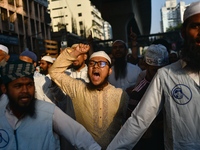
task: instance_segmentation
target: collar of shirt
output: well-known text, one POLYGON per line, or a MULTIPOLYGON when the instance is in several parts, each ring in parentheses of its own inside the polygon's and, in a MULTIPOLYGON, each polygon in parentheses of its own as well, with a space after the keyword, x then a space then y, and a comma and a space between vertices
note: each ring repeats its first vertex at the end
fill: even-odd
POLYGON ((15 116, 10 108, 9 103, 6 108, 5 114, 7 119, 9 123, 13 129, 17 129, 20 125, 21 123, 21 119, 19 119, 15 116))

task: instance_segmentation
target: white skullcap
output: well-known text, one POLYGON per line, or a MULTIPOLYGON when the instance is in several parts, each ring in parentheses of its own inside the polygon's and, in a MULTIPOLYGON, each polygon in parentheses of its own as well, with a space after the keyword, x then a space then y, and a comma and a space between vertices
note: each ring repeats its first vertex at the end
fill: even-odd
POLYGON ((168 52, 165 46, 161 45, 162 44, 158 44, 156 45, 153 44, 149 46, 146 51, 144 55, 145 61, 148 64, 152 66, 162 66, 167 65, 169 61, 168 52))
POLYGON ((9 51, 7 47, 3 45, 0 44, 0 50, 1 50, 7 53, 7 55, 9 51))
POLYGON ((103 51, 97 51, 99 52, 94 52, 90 57, 90 59, 94 57, 101 57, 106 58, 109 62, 111 65, 111 60, 109 56, 103 51))
POLYGON ((178 57, 178 53, 175 51, 171 50, 170 53, 171 54, 176 54, 178 57))
POLYGON ((126 44, 123 40, 115 40, 112 45, 113 45, 118 42, 120 42, 124 44, 126 49, 127 48, 128 48, 126 44))
POLYGON ((200 13, 200 1, 196 1, 198 2, 194 2, 189 5, 186 9, 184 13, 183 19, 184 21, 188 18, 192 16, 200 13))
POLYGON ((53 58, 50 56, 44 56, 40 59, 43 60, 44 60, 48 62, 53 63, 53 58))

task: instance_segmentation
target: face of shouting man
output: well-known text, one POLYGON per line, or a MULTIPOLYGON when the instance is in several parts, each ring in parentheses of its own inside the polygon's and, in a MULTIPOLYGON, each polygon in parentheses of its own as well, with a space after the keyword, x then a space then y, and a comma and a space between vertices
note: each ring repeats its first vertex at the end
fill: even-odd
POLYGON ((100 89, 104 88, 108 83, 108 77, 111 73, 112 71, 110 67, 110 64, 106 58, 102 57, 94 57, 90 59, 88 65, 88 75, 90 80, 90 84, 93 88, 100 89))

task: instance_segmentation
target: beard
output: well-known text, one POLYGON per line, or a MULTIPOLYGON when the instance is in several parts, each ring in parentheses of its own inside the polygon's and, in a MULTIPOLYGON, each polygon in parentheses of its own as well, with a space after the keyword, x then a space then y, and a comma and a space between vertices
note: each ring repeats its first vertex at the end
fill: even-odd
POLYGON ((82 66, 80 65, 73 65, 72 63, 71 67, 75 70, 77 70, 82 66))
POLYGON ((41 69, 40 72, 41 74, 46 75, 48 74, 48 70, 45 70, 41 69))
POLYGON ((127 73, 127 68, 126 70, 127 63, 125 58, 123 57, 121 58, 115 58, 114 67, 115 75, 115 79, 118 80, 120 78, 125 78, 127 73))
POLYGON ((4 67, 7 63, 7 62, 4 58, 0 63, 0 67, 4 67))
POLYGON ((196 72, 200 71, 200 46, 196 45, 194 41, 188 40, 186 39, 185 43, 184 41, 184 46, 181 52, 182 58, 187 64, 187 66, 191 71, 196 72))
MULTIPOLYGON (((9 103, 11 108, 18 111, 22 114, 27 115, 31 117, 34 117, 35 115, 35 105, 36 99, 34 98, 31 99, 30 103, 26 106, 20 106, 12 97, 8 92, 7 95, 9 99, 9 103)), ((31 95, 26 95, 29 96, 31 95)))

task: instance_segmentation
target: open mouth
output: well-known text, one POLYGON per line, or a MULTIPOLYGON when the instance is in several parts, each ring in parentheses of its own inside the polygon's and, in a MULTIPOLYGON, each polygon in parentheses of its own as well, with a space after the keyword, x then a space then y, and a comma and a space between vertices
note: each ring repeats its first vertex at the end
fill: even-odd
POLYGON ((100 80, 99 79, 100 77, 100 73, 96 71, 95 70, 92 74, 93 76, 92 77, 94 81, 100 80))
POLYGON ((100 76, 99 72, 93 72, 93 75, 96 76, 100 76))

